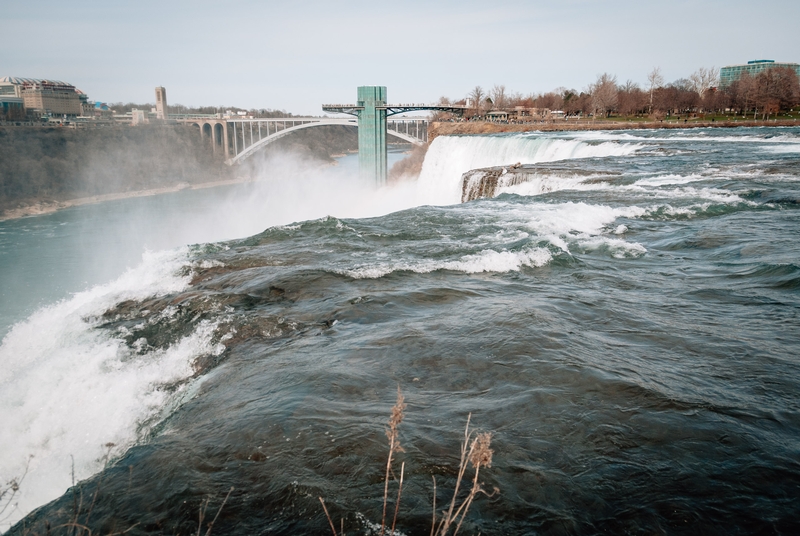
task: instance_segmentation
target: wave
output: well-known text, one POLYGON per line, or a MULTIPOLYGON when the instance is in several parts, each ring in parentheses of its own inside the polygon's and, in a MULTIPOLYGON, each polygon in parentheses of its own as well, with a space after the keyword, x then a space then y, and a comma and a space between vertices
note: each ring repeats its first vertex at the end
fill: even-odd
POLYGON ((407 271, 417 273, 428 273, 440 270, 456 271, 470 274, 490 272, 501 273, 505 272, 518 271, 524 266, 531 267, 542 267, 551 261, 552 255, 547 248, 533 248, 519 251, 504 251, 484 250, 475 254, 465 255, 456 260, 446 261, 423 260, 416 262, 391 262, 360 266, 350 269, 334 271, 337 273, 357 279, 376 279, 394 272, 407 271))
POLYGON ((469 216, 482 222, 478 227, 482 232, 471 235, 469 222, 460 226, 462 233, 458 238, 449 237, 447 258, 442 258, 441 244, 418 248, 413 253, 406 249, 401 255, 386 254, 383 258, 355 264, 350 261, 328 271, 357 279, 375 279, 397 272, 427 273, 444 270, 473 274, 478 273, 504 273, 545 266, 560 255, 568 257, 577 252, 588 253, 596 252, 616 258, 635 258, 646 254, 646 248, 639 243, 626 241, 623 236, 629 228, 616 222, 620 218, 636 218, 648 216, 648 209, 633 206, 617 208, 580 202, 519 204, 501 198, 470 205, 469 216))
POLYGON ((642 186, 657 186, 677 185, 706 180, 707 180, 711 177, 695 174, 685 176, 674 174, 668 174, 666 175, 658 175, 637 180, 635 184, 642 186))
POLYGON ((788 132, 777 136, 768 133, 758 136, 750 134, 732 135, 721 135, 714 129, 677 129, 673 131, 666 131, 662 129, 644 129, 633 132, 605 131, 586 131, 570 132, 570 137, 577 139, 596 141, 656 142, 708 142, 731 143, 753 143, 776 144, 797 143, 799 137, 788 132))
POLYGON ((791 154, 800 153, 800 144, 795 143, 791 144, 765 147, 763 149, 764 151, 776 154, 791 154))

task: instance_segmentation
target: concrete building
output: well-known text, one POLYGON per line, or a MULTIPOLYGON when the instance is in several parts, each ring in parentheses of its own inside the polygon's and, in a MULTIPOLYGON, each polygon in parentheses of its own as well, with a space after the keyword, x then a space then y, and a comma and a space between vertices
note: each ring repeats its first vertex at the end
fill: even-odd
POLYGON ((9 95, 13 91, 15 97, 22 98, 26 112, 57 115, 76 116, 83 115, 83 106, 88 100, 85 94, 72 85, 65 82, 56 80, 36 79, 16 77, 2 77, 0 81, 0 94, 9 95))
POLYGON ((139 125, 148 124, 149 122, 148 114, 145 110, 141 110, 134 108, 131 112, 131 125, 135 126, 139 125))
POLYGON ((156 94, 156 111, 157 119, 162 120, 168 119, 167 99, 166 92, 165 88, 161 86, 155 88, 156 94))
POLYGON ((720 69, 720 87, 725 87, 737 80, 745 73, 754 76, 768 69, 780 67, 787 67, 793 69, 800 78, 800 64, 796 63, 775 62, 774 60, 752 60, 744 64, 725 66, 720 69))

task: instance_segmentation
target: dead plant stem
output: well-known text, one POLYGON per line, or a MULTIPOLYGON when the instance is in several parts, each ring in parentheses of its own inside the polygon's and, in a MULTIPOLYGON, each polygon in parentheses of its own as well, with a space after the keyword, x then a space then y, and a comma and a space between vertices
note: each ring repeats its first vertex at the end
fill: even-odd
POLYGON ((329 522, 332 531, 334 536, 337 536, 337 531, 336 533, 335 527, 327 509, 323 499, 320 495, 319 499, 321 503, 326 516, 329 522))
POLYGON ((392 526, 390 534, 393 536, 394 534, 398 512, 399 510, 400 500, 403 486, 404 474, 404 461, 401 465, 401 471, 399 484, 396 502, 392 526))

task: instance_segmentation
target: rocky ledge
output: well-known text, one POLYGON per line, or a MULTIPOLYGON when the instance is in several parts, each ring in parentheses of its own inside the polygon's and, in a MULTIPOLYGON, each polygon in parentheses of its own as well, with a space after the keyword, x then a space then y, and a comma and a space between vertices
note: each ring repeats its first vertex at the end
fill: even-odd
POLYGON ((461 203, 478 199, 495 197, 505 188, 509 188, 526 183, 530 183, 524 190, 523 195, 535 195, 577 187, 581 184, 586 184, 594 182, 607 182, 610 177, 618 175, 615 171, 585 169, 570 163, 564 164, 528 164, 524 165, 517 163, 512 165, 481 168, 468 171, 462 175, 462 190, 461 203))

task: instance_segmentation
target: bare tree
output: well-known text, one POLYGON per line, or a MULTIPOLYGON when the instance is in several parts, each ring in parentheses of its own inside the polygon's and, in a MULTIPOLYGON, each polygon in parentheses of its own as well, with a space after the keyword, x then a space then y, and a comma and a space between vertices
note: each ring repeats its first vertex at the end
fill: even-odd
POLYGON ((508 105, 508 99, 506 95, 506 89, 504 85, 495 85, 492 89, 490 93, 490 97, 495 109, 505 109, 508 105))
POLYGON ((618 92, 616 84, 616 77, 607 73, 600 74, 597 80, 590 88, 592 96, 592 105, 596 113, 601 112, 606 116, 618 105, 618 92))
POLYGON ((733 100, 735 104, 742 112, 745 117, 748 111, 754 107, 756 99, 757 87, 755 78, 745 71, 739 78, 731 84, 728 89, 732 94, 733 100))
POLYGON ((664 79, 662 75, 659 67, 654 67, 653 71, 649 73, 647 78, 649 87, 650 99, 650 111, 652 114, 653 105, 654 91, 658 88, 662 87, 664 83, 664 79))
POLYGON ((552 91, 537 96, 534 101, 535 107, 548 110, 559 110, 563 108, 564 100, 560 92, 552 91))
POLYGON ((482 115, 483 108, 486 95, 482 87, 481 86, 477 86, 467 95, 470 100, 470 107, 472 111, 472 115, 482 115))
MULTIPOLYGON (((452 113, 440 111, 432 111, 429 115, 429 119, 432 121, 443 121, 447 120, 452 119, 453 115, 452 113)), ((454 104, 449 98, 445 96, 441 96, 438 101, 436 105, 443 106, 448 106, 454 104)))
POLYGON ((718 77, 719 71, 712 66, 711 68, 700 68, 694 73, 690 75, 689 80, 691 84, 691 89, 693 90, 702 98, 707 91, 718 84, 718 77))
POLYGON ((618 90, 618 104, 617 108, 620 114, 627 116, 643 113, 647 111, 647 94, 640 89, 638 85, 628 82, 618 90))
POLYGON ((755 77, 755 94, 756 104, 765 119, 771 114, 777 113, 781 110, 789 110, 797 103, 800 96, 800 86, 796 72, 792 69, 787 67, 781 67, 764 70, 755 77))

